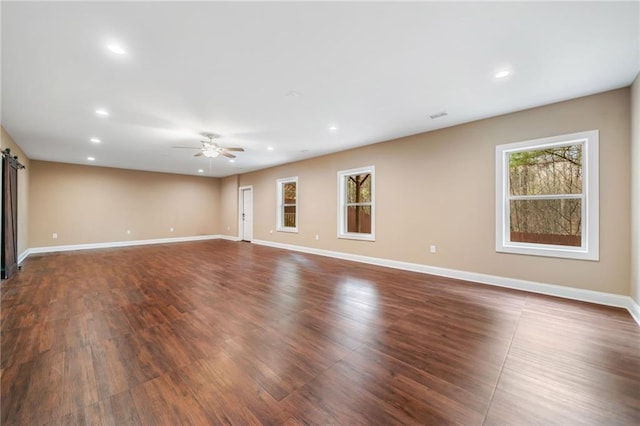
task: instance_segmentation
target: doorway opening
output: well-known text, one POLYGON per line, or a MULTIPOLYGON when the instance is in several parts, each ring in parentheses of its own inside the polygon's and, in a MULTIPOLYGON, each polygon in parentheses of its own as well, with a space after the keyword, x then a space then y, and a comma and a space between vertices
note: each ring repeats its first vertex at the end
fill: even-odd
POLYGON ((251 242, 253 235, 253 193, 252 186, 239 187, 239 239, 242 241, 251 242))

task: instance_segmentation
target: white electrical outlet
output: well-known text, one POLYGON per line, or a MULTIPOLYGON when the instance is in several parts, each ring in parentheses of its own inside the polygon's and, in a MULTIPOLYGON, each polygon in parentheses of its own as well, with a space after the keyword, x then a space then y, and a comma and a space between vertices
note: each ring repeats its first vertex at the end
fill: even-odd
POLYGON ((126 232, 129 236, 131 234, 131 230, 127 230, 126 232))
POLYGON ((229 231, 230 230, 230 226, 228 224, 227 226, 227 230, 229 231))
POLYGON ((171 234, 172 233, 174 232, 174 228, 172 226, 170 229, 171 234))
POLYGON ((58 238, 58 234, 54 232, 52 235, 52 239, 56 239, 58 238))
POLYGON ((319 234, 316 234, 315 236, 315 240, 319 240, 319 234))
POLYGON ((430 253, 436 253, 436 245, 431 245, 430 248, 430 253))
POLYGON ((270 230, 269 233, 272 234, 273 234, 273 230, 270 230))

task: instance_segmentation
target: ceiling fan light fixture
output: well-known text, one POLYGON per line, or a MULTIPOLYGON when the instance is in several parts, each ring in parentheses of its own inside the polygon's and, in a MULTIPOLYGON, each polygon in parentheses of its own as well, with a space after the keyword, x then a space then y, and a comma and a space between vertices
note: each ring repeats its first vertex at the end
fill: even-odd
POLYGON ((208 149, 203 151, 204 156, 208 157, 209 158, 215 158, 219 156, 220 154, 217 150, 213 149, 208 149))

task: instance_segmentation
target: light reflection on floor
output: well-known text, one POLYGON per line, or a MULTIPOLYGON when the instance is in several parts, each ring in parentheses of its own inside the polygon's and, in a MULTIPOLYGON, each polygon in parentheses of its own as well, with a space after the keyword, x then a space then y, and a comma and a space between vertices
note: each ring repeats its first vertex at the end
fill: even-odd
POLYGON ((341 322, 347 329, 340 330, 340 334, 347 332, 355 337, 364 338, 370 337, 377 327, 374 321, 378 316, 379 305, 378 301, 379 297, 376 284, 366 280, 358 279, 351 277, 347 277, 336 286, 332 305, 345 320, 341 322))
POLYGON ((378 308, 378 290, 376 284, 367 280, 357 279, 351 277, 347 277, 337 285, 334 294, 334 301, 351 312, 354 310, 361 312, 375 312, 378 308))
POLYGON ((277 302, 276 305, 287 308, 296 308, 300 299, 300 286, 303 284, 300 278, 300 267, 298 262, 287 259, 282 259, 277 262, 272 278, 273 285, 270 294, 273 301, 277 302))

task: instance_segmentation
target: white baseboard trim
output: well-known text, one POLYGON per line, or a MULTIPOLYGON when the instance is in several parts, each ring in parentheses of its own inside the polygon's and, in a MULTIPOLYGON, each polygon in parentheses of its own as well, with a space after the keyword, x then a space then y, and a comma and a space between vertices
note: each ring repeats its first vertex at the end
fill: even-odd
POLYGON ((216 236, 220 239, 222 239, 232 241, 240 241, 240 239, 238 236, 222 235, 220 235, 216 236))
POLYGON ((30 251, 31 250, 27 249, 18 256, 17 264, 19 265, 27 258, 30 253, 30 251))
POLYGON ((20 255, 18 264, 24 261, 29 255, 34 254, 58 252, 82 250, 123 247, 134 246, 183 242, 217 239, 223 237, 219 235, 198 235, 200 236, 178 237, 143 240, 122 241, 112 242, 96 243, 54 246, 38 247, 28 249, 20 255))
POLYGON ((628 305, 627 308, 632 317, 634 318, 636 322, 640 325, 640 306, 633 298, 629 297, 628 305))
POLYGON ((384 259, 334 251, 280 243, 263 240, 252 240, 254 244, 335 258, 386 267, 422 273, 490 285, 547 295, 627 309, 636 322, 640 325, 640 308, 631 297, 615 294, 523 280, 432 266, 421 264, 384 259))

